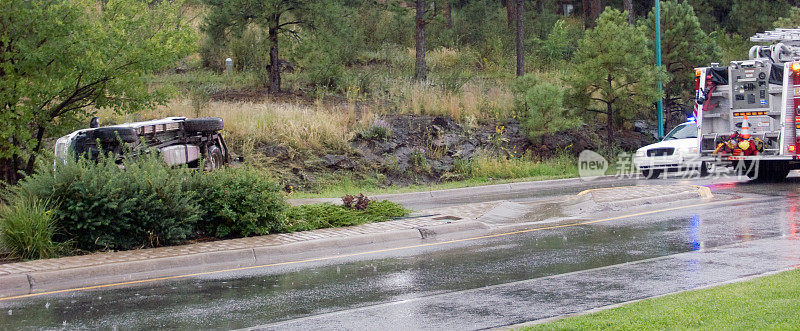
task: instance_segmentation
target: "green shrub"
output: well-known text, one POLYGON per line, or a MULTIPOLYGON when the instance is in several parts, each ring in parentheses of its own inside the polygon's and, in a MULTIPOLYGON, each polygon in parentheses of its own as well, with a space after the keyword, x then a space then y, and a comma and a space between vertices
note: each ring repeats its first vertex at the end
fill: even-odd
POLYGON ((530 155, 526 155, 516 158, 508 158, 485 155, 479 155, 470 162, 469 175, 473 178, 488 178, 501 179, 524 178, 560 178, 573 177, 577 175, 577 163, 573 158, 566 155, 562 155, 552 158, 540 161, 534 160, 530 155))
POLYGON ((564 106, 564 89, 560 86, 546 82, 539 82, 537 78, 531 74, 518 78, 512 87, 515 95, 514 99, 515 107, 524 117, 523 126, 527 131, 530 138, 535 140, 547 133, 552 133, 572 128, 580 125, 581 121, 570 109, 564 106))
POLYGON ((559 19, 554 25, 546 40, 541 41, 540 48, 535 52, 548 63, 553 63, 564 60, 569 61, 577 50, 577 42, 583 35, 583 22, 576 20, 559 19))
POLYGON ((384 120, 380 119, 376 119, 370 126, 360 134, 366 139, 376 139, 385 140, 392 136, 392 129, 390 124, 384 120))
POLYGON ((408 27, 414 27, 414 14, 410 8, 394 5, 385 5, 374 3, 366 3, 358 9, 357 25, 360 34, 364 36, 364 41, 368 49, 375 50, 385 43, 395 44, 404 47, 409 47, 413 46, 413 36, 408 27))
POLYGON ((136 161, 128 160, 119 165, 109 158, 102 158, 96 162, 82 159, 56 165, 55 169, 43 166, 37 173, 25 179, 14 189, 19 196, 25 195, 51 202, 50 206, 53 210, 53 218, 64 233, 56 234, 56 240, 63 241, 73 240, 78 248, 86 250, 111 249, 126 249, 174 244, 184 241, 192 234, 199 212, 194 192, 182 190, 183 181, 189 174, 186 169, 172 169, 154 155, 136 161))
POLYGON ((0 246, 14 257, 25 259, 32 259, 49 258, 57 256, 63 245, 56 243, 53 239, 56 229, 52 215, 46 203, 36 198, 21 196, 13 196, 11 205, 0 206, 0 246))
POLYGON ((288 224, 286 230, 291 232, 296 231, 302 231, 322 228, 348 226, 368 223, 385 221, 389 219, 406 215, 408 211, 400 205, 390 201, 385 200, 381 201, 371 201, 366 210, 361 211, 327 203, 321 204, 303 205, 290 208, 287 214, 287 220, 288 224))
POLYGON ((406 215, 410 212, 400 204, 390 201, 386 200, 382 200, 378 201, 372 200, 369 204, 366 209, 366 213, 371 216, 384 218, 385 221, 387 217, 388 218, 392 218, 401 217, 406 215))
POLYGON ((198 229, 206 235, 220 238, 243 237, 278 232, 282 232, 285 226, 284 222, 286 205, 280 192, 280 186, 265 178, 263 173, 249 168, 225 168, 220 170, 209 173, 198 172, 187 182, 188 190, 195 192, 200 209, 200 219, 197 224, 198 229))

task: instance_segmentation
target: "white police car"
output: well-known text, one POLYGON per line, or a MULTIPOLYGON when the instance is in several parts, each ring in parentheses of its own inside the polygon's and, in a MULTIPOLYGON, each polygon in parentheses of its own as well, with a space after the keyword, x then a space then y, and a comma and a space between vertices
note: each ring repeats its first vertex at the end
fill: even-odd
POLYGON ((708 164, 699 160, 697 133, 697 126, 694 121, 690 121, 677 126, 668 133, 660 142, 642 147, 638 149, 634 157, 634 164, 644 177, 649 179, 656 178, 666 171, 699 170, 701 175, 704 176, 708 174, 708 164))

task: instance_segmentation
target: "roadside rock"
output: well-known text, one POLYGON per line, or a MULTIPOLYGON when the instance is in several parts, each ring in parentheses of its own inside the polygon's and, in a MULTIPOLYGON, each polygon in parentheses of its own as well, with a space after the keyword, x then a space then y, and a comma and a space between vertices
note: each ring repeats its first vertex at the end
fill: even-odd
POLYGON ((347 169, 353 169, 355 165, 347 156, 343 155, 326 154, 321 158, 325 166, 330 168, 347 169))

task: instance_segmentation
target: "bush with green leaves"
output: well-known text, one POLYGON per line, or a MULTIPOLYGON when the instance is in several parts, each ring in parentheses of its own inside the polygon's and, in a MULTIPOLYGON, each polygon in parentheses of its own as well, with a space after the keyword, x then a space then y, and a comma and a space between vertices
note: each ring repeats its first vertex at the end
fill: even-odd
POLYGON ((404 47, 409 47, 413 46, 413 42, 412 33, 409 32, 408 27, 414 27, 414 15, 411 9, 392 2, 385 4, 370 2, 366 2, 358 8, 357 24, 354 24, 360 29, 359 34, 364 36, 365 47, 370 50, 377 50, 387 43, 397 45, 404 47))
POLYGON ((517 79, 512 86, 514 94, 515 109, 523 115, 523 126, 532 140, 536 140, 545 134, 552 133, 576 127, 582 123, 578 115, 571 109, 564 106, 564 90, 561 86, 547 82, 541 82, 535 75, 529 74, 517 79))
POLYGON ((61 232, 56 234, 55 239, 62 242, 73 240, 77 248, 84 250, 113 249, 127 249, 175 244, 185 240, 193 234, 199 211, 194 192, 183 190, 184 181, 190 174, 187 169, 173 169, 155 156, 147 156, 135 161, 129 159, 118 165, 112 158, 101 157, 97 162, 83 159, 71 160, 53 167, 42 167, 39 171, 25 179, 11 189, 19 196, 29 196, 50 202, 48 207, 52 209, 52 215, 61 232))
POLYGON ((286 230, 291 232, 296 231, 302 231, 322 228, 348 226, 376 222, 386 221, 392 218, 401 217, 407 215, 409 211, 398 204, 387 200, 380 201, 371 201, 365 210, 358 210, 327 203, 296 206, 289 209, 287 215, 287 225, 286 230))
POLYGON ((64 245, 54 241, 53 237, 56 231, 56 226, 46 202, 41 201, 37 198, 25 196, 9 196, 13 204, 0 206, 0 246, 13 257, 26 260, 31 259, 51 258, 57 256, 64 245))
POLYGON ((583 36, 583 22, 572 19, 560 19, 555 24, 545 40, 540 41, 540 45, 536 52, 540 57, 549 63, 555 63, 561 61, 567 61, 571 59, 573 55, 577 50, 577 41, 583 36))
POLYGON ((200 217, 196 227, 205 235, 219 238, 242 237, 272 233, 284 231, 285 211, 286 205, 278 185, 266 178, 263 173, 251 168, 235 168, 231 167, 208 173, 197 172, 186 182, 187 190, 195 193, 200 209, 200 217))

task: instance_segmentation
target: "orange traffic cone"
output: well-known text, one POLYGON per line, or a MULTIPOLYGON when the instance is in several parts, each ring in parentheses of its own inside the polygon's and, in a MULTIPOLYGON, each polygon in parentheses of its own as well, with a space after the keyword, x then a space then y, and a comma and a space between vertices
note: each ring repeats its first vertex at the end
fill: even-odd
POLYGON ((747 115, 744 115, 744 118, 741 127, 741 137, 744 139, 749 139, 751 136, 750 129, 750 125, 748 121, 747 120, 747 115))

